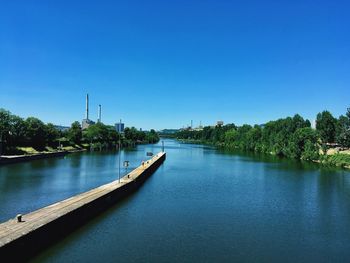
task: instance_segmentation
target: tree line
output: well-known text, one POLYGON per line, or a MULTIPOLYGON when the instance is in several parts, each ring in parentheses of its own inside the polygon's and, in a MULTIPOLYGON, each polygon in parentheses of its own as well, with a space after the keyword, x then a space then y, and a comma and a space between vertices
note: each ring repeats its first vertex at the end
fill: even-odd
POLYGON ((46 124, 38 118, 33 117, 29 117, 25 119, 15 115, 3 109, 0 109, 0 140, 2 148, 2 153, 12 152, 17 147, 32 147, 41 151, 47 147, 58 148, 62 146, 73 145, 71 146, 86 144, 96 144, 110 146, 118 144, 120 140, 123 145, 134 145, 138 143, 155 143, 159 141, 159 137, 153 128, 150 132, 138 131, 135 127, 125 128, 124 133, 120 134, 117 132, 114 126, 97 123, 90 126, 86 129, 82 130, 81 124, 77 121, 73 122, 68 130, 61 130, 51 123, 46 124))
POLYGON ((282 118, 274 121, 270 121, 263 125, 256 125, 252 126, 247 124, 240 126, 234 124, 230 124, 223 126, 205 127, 201 130, 181 130, 176 135, 178 139, 192 140, 200 142, 214 144, 219 146, 236 148, 253 151, 266 153, 270 153, 282 156, 307 160, 319 160, 321 152, 326 153, 328 148, 337 145, 343 148, 350 148, 350 107, 346 113, 338 118, 333 117, 329 111, 324 111, 317 114, 316 123, 316 129, 312 129, 310 121, 297 114, 292 117, 282 118))

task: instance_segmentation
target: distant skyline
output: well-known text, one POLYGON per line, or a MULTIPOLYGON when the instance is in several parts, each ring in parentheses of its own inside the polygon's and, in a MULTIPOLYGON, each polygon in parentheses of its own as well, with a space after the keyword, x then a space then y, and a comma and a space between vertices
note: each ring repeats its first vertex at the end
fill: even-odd
POLYGON ((336 117, 345 113, 350 104, 350 3, 346 1, 313 1, 309 0, 279 1, 152 1, 20 1, 2 1, 0 11, 0 108, 4 108, 21 117, 33 116, 54 124, 68 126, 74 121, 80 121, 84 118, 86 92, 90 97, 90 119, 97 120, 98 105, 102 104, 102 122, 113 125, 121 119, 126 125, 144 129, 180 128, 189 124, 193 119, 194 126, 214 124, 218 120, 238 124, 259 124, 298 113, 312 122, 319 111, 328 110, 336 117))

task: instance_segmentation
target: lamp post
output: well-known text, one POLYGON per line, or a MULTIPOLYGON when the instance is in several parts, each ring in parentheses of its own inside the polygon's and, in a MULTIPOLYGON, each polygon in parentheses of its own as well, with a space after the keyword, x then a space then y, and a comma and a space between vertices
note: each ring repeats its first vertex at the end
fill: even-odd
MULTIPOLYGON (((126 174, 127 174, 127 170, 129 165, 129 161, 124 161, 124 162, 123 166, 124 164, 126 174)), ((129 179, 129 174, 128 177, 129 179)))
POLYGON ((119 179, 118 180, 120 184, 120 178, 121 166, 120 168, 121 162, 121 120, 120 118, 119 129, 118 127, 119 135, 119 155, 118 153, 119 157, 119 168, 118 177, 119 179))

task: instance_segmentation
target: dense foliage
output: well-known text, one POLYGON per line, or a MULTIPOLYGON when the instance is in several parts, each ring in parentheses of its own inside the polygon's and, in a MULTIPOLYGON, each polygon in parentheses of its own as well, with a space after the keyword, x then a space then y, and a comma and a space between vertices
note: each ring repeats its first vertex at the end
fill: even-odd
POLYGON ((347 111, 346 116, 342 115, 339 118, 336 125, 336 133, 335 138, 336 136, 336 141, 343 147, 350 147, 350 107, 347 111))
POLYGON ((333 117, 331 113, 328 111, 324 111, 322 112, 317 114, 316 124, 316 128, 319 132, 320 138, 321 136, 322 141, 326 142, 333 143, 335 142, 336 134, 337 119, 333 117))
POLYGON ((143 143, 155 143, 159 141, 159 137, 157 133, 156 133, 154 129, 151 129, 151 131, 146 133, 147 132, 140 131, 135 128, 136 127, 133 127, 129 128, 125 128, 124 132, 125 138, 125 139, 136 142, 143 143))
MULTIPOLYGON (((80 145, 84 143, 91 144, 116 145, 119 141, 119 133, 116 131, 114 126, 111 126, 100 123, 95 124, 84 130, 83 129, 78 121, 73 122, 71 126, 68 130, 64 131, 59 130, 52 123, 46 124, 37 118, 31 117, 24 119, 12 114, 4 109, 0 109, 0 146, 2 147, 1 152, 7 152, 16 147, 32 147, 36 149, 41 150, 48 146, 54 148, 64 145, 80 145)), ((159 136, 153 129, 149 132, 138 131, 135 127, 131 128, 126 128, 124 135, 120 138, 123 145, 133 145, 137 143, 154 143, 159 141, 159 136)))
POLYGON ((346 116, 340 116, 338 120, 332 116, 330 112, 325 111, 317 115, 317 120, 316 129, 312 129, 310 121, 303 119, 300 115, 296 114, 295 116, 268 122, 264 125, 259 125, 251 126, 246 124, 239 127, 233 124, 212 127, 208 126, 200 130, 183 130, 177 133, 177 138, 182 139, 199 141, 205 143, 210 143, 220 146, 238 148, 253 151, 271 153, 278 155, 294 158, 308 160, 318 160, 322 148, 326 153, 327 144, 337 142, 340 146, 345 148, 350 146, 350 109, 348 109, 346 116))
POLYGON ((55 128, 53 124, 49 124, 45 125, 42 121, 36 118, 32 117, 26 118, 28 119, 23 119, 15 115, 13 115, 9 112, 2 109, 0 109, 0 139, 2 143, 4 150, 8 148, 19 146, 29 146, 41 149, 47 145, 49 146, 58 145, 57 140, 62 134, 55 128))

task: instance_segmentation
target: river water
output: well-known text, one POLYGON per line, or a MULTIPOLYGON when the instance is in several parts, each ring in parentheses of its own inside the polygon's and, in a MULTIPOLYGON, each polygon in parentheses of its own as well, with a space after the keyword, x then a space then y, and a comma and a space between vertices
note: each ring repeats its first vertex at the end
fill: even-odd
MULTIPOLYGON (((317 164, 303 163, 269 156, 220 151, 206 146, 179 143, 173 140, 165 140, 167 159, 139 190, 36 257, 32 262, 241 262, 345 262, 350 260, 350 171, 322 167, 317 164)), ((20 213, 25 213, 85 191, 118 178, 118 157, 116 152, 68 154, 65 158, 48 159, 0 167, 0 220, 4 221, 20 213)), ((161 145, 140 145, 136 149, 122 151, 121 160, 129 160, 131 170, 147 159, 146 152, 151 151, 155 153, 161 151, 161 145)))

